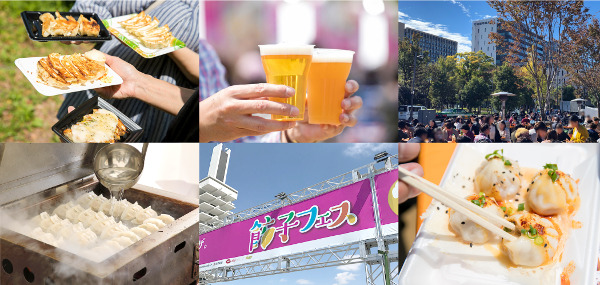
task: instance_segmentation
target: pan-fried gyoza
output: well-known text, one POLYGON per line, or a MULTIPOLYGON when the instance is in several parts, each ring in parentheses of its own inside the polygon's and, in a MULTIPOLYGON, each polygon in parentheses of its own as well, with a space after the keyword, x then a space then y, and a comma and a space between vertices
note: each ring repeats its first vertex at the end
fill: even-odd
POLYGON ((45 84, 53 87, 62 88, 67 87, 73 84, 82 84, 93 81, 102 77, 106 74, 107 70, 105 66, 105 55, 96 50, 91 50, 82 55, 78 53, 71 55, 66 55, 62 56, 57 53, 52 53, 47 57, 39 60, 37 66, 38 78, 45 84))
POLYGON ((82 15, 80 15, 77 21, 71 16, 64 17, 57 11, 55 12, 56 18, 50 13, 44 13, 39 18, 42 23, 42 37, 57 36, 63 36, 67 37, 82 36, 99 37, 100 28, 99 24, 93 19, 89 20, 82 15))
POLYGON ((142 11, 138 14, 124 21, 119 22, 120 25, 132 35, 136 37, 143 45, 149 48, 156 49, 164 48, 170 46, 174 38, 171 33, 168 25, 165 25, 159 28, 159 20, 155 17, 153 18, 142 11))
POLYGON ((83 121, 78 122, 63 132, 71 141, 78 143, 112 143, 120 140, 121 136, 125 134, 127 130, 125 125, 121 121, 114 113, 103 109, 94 109, 92 114, 85 115, 82 120, 83 121))

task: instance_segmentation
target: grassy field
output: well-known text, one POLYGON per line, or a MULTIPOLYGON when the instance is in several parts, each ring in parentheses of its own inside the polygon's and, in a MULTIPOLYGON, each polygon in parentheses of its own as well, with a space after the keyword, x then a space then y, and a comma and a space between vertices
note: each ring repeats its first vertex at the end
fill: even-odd
POLYGON ((68 11, 72 5, 73 1, 0 1, 0 44, 0 94, 0 142, 59 142, 58 138, 51 130, 52 125, 57 121, 56 114, 63 99, 61 95, 48 97, 39 94, 13 63, 16 59, 26 57, 46 56, 50 53, 55 52, 66 54, 85 51, 91 49, 94 45, 66 45, 54 42, 36 42, 29 39, 20 15, 21 11, 68 11))

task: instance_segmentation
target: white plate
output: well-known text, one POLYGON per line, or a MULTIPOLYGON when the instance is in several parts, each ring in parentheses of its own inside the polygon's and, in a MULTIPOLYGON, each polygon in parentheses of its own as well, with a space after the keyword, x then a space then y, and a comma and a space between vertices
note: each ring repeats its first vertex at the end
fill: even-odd
POLYGON ((123 84, 123 79, 106 64, 107 72, 107 76, 110 80, 109 84, 99 80, 95 80, 91 82, 88 82, 83 85, 79 84, 75 84, 64 88, 57 88, 44 84, 37 76, 37 62, 44 57, 32 57, 28 58, 20 58, 15 60, 15 64, 19 69, 31 83, 38 92, 46 96, 52 96, 86 90, 115 85, 123 84))
POLYGON ((565 247, 560 263, 536 269, 508 268, 495 257, 489 246, 475 245, 471 248, 468 244, 460 242, 448 228, 448 216, 445 212, 446 207, 434 200, 424 215, 426 216, 400 273, 400 284, 413 285, 427 284, 462 285, 478 285, 482 284, 501 285, 532 284, 541 285, 560 285, 560 275, 563 269, 570 261, 574 261, 576 268, 570 279, 572 284, 594 284, 597 259, 596 253, 599 247, 599 232, 600 220, 598 207, 600 186, 598 178, 598 145, 592 144, 460 144, 456 150, 440 184, 442 188, 464 196, 472 190, 472 182, 467 181, 467 177, 473 177, 475 170, 484 159, 485 155, 501 148, 508 158, 518 160, 521 167, 541 168, 545 163, 557 163, 558 167, 576 179, 580 179, 579 186, 581 205, 574 219, 582 222, 582 228, 572 230, 565 247), (462 185, 468 185, 463 190, 462 185))

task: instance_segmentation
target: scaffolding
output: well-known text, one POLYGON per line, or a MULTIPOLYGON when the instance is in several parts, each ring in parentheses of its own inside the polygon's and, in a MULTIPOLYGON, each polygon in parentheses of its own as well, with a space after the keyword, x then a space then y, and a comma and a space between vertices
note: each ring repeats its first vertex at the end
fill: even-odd
POLYGON ((299 253, 284 255, 273 258, 231 266, 224 266, 200 272, 200 284, 207 284, 221 282, 307 270, 326 267, 340 266, 359 263, 365 264, 366 284, 375 285, 378 280, 383 279, 385 285, 398 285, 399 259, 397 250, 390 252, 389 247, 399 243, 397 234, 383 236, 382 232, 377 198, 374 179, 376 175, 395 169, 398 165, 398 155, 393 155, 314 185, 289 194, 282 193, 278 194, 276 199, 226 217, 219 223, 201 229, 200 234, 208 232, 230 224, 253 218, 276 209, 303 201, 369 178, 372 193, 376 224, 376 234, 374 239, 362 240, 342 245, 320 248, 299 253), (385 164, 381 168, 377 168, 381 163, 385 164))

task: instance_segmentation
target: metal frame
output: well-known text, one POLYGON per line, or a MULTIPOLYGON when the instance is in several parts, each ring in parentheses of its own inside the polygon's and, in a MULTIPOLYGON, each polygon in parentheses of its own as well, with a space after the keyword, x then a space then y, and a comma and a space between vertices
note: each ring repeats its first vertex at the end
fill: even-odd
POLYGON ((398 154, 389 157, 384 161, 385 165, 381 168, 376 168, 377 162, 371 163, 330 179, 254 207, 229 216, 216 226, 200 228, 200 234, 205 233, 233 223, 249 219, 291 204, 300 202, 362 180, 369 179, 372 193, 376 224, 376 239, 364 240, 338 246, 322 248, 295 254, 285 255, 270 259, 232 266, 225 266, 199 272, 201 284, 206 284, 236 280, 319 268, 361 263, 365 263, 366 285, 377 284, 377 280, 383 279, 385 285, 398 285, 399 261, 398 252, 389 252, 389 246, 399 242, 397 235, 382 235, 374 177, 378 174, 392 170, 398 166, 398 154))

